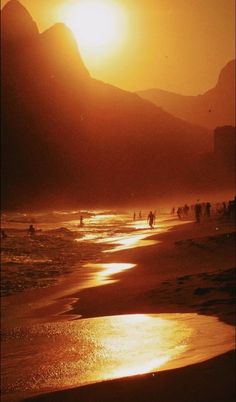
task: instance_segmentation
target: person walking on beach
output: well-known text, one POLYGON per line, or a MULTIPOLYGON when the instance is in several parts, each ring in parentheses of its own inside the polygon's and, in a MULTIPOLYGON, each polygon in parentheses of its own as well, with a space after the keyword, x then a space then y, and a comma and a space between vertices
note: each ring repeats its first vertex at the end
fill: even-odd
POLYGON ((178 207, 177 212, 178 217, 181 221, 182 217, 182 208, 180 207, 178 207))
POLYGON ((188 205, 186 203, 183 209, 184 215, 187 216, 188 216, 189 210, 190 209, 188 205))
POLYGON ((133 218, 134 222, 136 219, 136 213, 134 211, 133 218))
POLYGON ((205 206, 206 216, 209 218, 211 214, 211 205, 208 201, 205 206))
POLYGON ((200 203, 198 202, 195 206, 195 212, 196 222, 199 223, 200 223, 200 219, 202 212, 202 207, 200 203))
POLYGON ((81 228, 84 224, 83 220, 83 216, 81 214, 80 219, 80 226, 81 228))
POLYGON ((155 214, 151 211, 150 210, 148 217, 148 222, 151 229, 155 228, 154 227, 155 214))

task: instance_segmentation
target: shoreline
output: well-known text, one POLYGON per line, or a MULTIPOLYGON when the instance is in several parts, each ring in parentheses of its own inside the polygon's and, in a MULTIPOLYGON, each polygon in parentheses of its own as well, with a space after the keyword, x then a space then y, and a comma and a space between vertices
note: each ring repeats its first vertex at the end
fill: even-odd
POLYGON ((215 225, 215 220, 202 226, 192 222, 174 226, 169 230, 151 236, 152 240, 158 241, 157 245, 120 251, 104 256, 103 263, 131 263, 136 266, 130 270, 115 274, 112 278, 116 282, 99 287, 85 289, 77 293, 72 294, 72 297, 79 298, 79 301, 73 304, 72 313, 78 314, 85 318, 121 314, 144 313, 196 312, 216 316, 227 323, 235 324, 235 310, 233 306, 234 296, 231 291, 235 280, 235 229, 233 225, 222 223, 215 225), (206 303, 214 296, 215 289, 221 302, 215 309, 206 303), (233 307, 228 309, 224 302, 226 297, 231 297, 229 306, 233 307), (175 299, 182 297, 181 303, 176 303, 175 299), (189 305, 189 303, 197 303, 200 301, 199 305, 189 305), (225 277, 220 273, 227 270, 225 277), (193 295, 189 294, 189 289, 193 291, 193 295), (219 290, 214 288, 217 283, 219 290), (225 289, 220 286, 225 283, 225 289), (188 297, 185 296, 188 287, 188 297), (112 304, 108 302, 112 299, 112 304))
MULTIPOLYGON (((15 320, 13 325, 20 325, 21 321, 29 320, 32 324, 40 322, 47 322, 53 320, 66 320, 81 317, 70 313, 73 311, 73 305, 79 297, 80 292, 84 289, 99 287, 101 284, 96 277, 99 272, 103 268, 92 268, 88 270, 84 269, 85 264, 75 263, 72 270, 66 274, 57 276, 56 282, 46 287, 33 288, 7 296, 1 297, 1 306, 2 310, 11 308, 9 316, 15 320), (17 311, 14 310, 17 305, 17 311), (33 310, 34 318, 32 314, 33 310)), ((88 264, 99 264, 103 261, 108 262, 113 259, 113 253, 106 253, 104 249, 114 248, 108 242, 107 246, 101 245, 101 250, 99 256, 94 260, 87 261, 88 264)), ((142 250, 150 247, 148 244, 149 240, 161 234, 150 234, 146 235, 145 240, 141 240, 144 244, 134 246, 133 249, 136 250, 140 247, 142 250), (145 244, 147 241, 147 247, 145 244)), ((114 255, 122 255, 122 251, 118 250, 114 255)), ((173 226, 169 226, 166 231, 172 230, 173 226)), ((12 324, 6 323, 7 327, 12 324)))
POLYGON ((163 402, 231 402, 235 402, 235 352, 232 351, 201 363, 177 369, 141 375, 100 382, 75 388, 68 389, 30 397, 26 399, 21 399, 22 402, 86 402, 90 401, 97 402, 154 402, 158 401, 163 402))
MULTIPOLYGON (((192 312, 215 316, 223 322, 233 325, 235 317, 235 309, 233 304, 232 285, 235 279, 235 274, 232 269, 235 262, 235 251, 233 250, 235 238, 233 225, 226 222, 217 222, 213 221, 198 226, 194 223, 176 224, 166 231, 146 237, 158 242, 154 245, 133 248, 125 250, 102 254, 97 264, 131 263, 136 266, 129 270, 112 275, 113 282, 97 286, 85 287, 78 291, 74 282, 76 272, 53 287, 28 291, 24 296, 24 301, 31 312, 30 298, 36 292, 41 302, 34 311, 37 315, 37 320, 44 322, 44 315, 48 321, 64 321, 82 318, 101 317, 113 315, 144 313, 148 314, 192 312), (219 302, 211 304, 212 299, 219 302)), ((156 392, 161 395, 161 402, 172 402, 175 394, 178 402, 188 401, 191 399, 183 399, 175 377, 179 377, 179 381, 183 381, 185 375, 190 376, 186 396, 190 391, 190 384, 194 385, 197 381, 201 382, 201 370, 207 377, 212 370, 218 378, 218 393, 213 392, 214 381, 209 379, 209 384, 205 391, 200 387, 199 398, 203 398, 204 392, 210 392, 208 399, 194 399, 190 401, 212 402, 223 401, 223 399, 217 399, 217 395, 223 395, 223 390, 228 391, 227 402, 234 401, 233 388, 234 379, 225 375, 220 382, 220 372, 222 367, 224 372, 234 372, 234 352, 229 352, 225 354, 198 364, 174 370, 163 371, 157 375, 147 374, 106 381, 76 388, 59 391, 24 399, 25 395, 16 397, 15 401, 62 401, 66 400, 75 401, 88 401, 91 396, 94 401, 109 401, 109 395, 115 395, 119 401, 145 401, 145 395, 150 394, 148 401, 152 401, 156 392), (166 384, 171 384, 174 388, 172 396, 168 394, 166 384)), ((10 401, 6 395, 3 400, 10 401)))

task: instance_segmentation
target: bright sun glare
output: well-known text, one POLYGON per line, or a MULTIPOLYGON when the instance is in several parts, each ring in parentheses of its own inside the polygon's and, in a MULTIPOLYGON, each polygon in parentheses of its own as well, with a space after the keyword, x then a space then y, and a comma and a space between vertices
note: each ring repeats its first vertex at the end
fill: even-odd
POLYGON ((125 29, 125 15, 124 11, 117 1, 109 0, 81 0, 79 1, 73 1, 63 7, 60 11, 60 17, 74 33, 79 46, 83 53, 85 52, 88 57, 90 56, 105 57, 117 49, 123 40, 125 29))

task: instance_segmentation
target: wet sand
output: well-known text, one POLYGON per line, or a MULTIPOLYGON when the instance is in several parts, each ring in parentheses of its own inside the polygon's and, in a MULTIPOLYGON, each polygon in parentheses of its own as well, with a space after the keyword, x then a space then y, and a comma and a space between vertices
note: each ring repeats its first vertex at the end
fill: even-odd
POLYGON ((79 298, 78 302, 73 305, 74 314, 80 314, 84 317, 93 317, 119 314, 148 313, 160 313, 197 312, 202 314, 213 315, 230 324, 235 324, 235 235, 234 226, 224 222, 211 221, 201 225, 190 223, 175 226, 169 231, 153 236, 152 240, 157 240, 157 245, 141 248, 135 248, 107 255, 103 259, 105 263, 130 263, 136 265, 133 269, 123 271, 111 277, 115 282, 98 287, 84 290, 74 296, 79 298))
MULTIPOLYGON (((234 227, 226 222, 214 220, 200 225, 189 223, 175 226, 171 230, 151 237, 158 243, 146 247, 129 249, 105 254, 99 264, 130 264, 134 266, 104 279, 103 285, 82 289, 78 294, 72 286, 68 288, 68 281, 62 281, 60 291, 57 285, 51 293, 51 301, 59 296, 61 301, 49 304, 44 292, 49 290, 42 289, 44 299, 35 310, 38 316, 50 321, 52 316, 57 317, 61 312, 65 321, 75 317, 96 317, 127 314, 185 313, 189 312, 218 317, 222 322, 233 325, 235 320, 235 301, 234 297, 235 275, 235 240, 234 227)), ((100 383, 43 395, 27 400, 44 401, 114 401, 153 401, 170 402, 174 401, 202 402, 231 401, 235 400, 234 365, 234 352, 229 352, 205 362, 178 369, 100 383)))
POLYGON ((36 397, 27 399, 27 402, 93 402, 108 402, 112 401, 119 402, 189 402, 235 402, 235 354, 231 352, 199 364, 194 365, 179 369, 154 373, 138 376, 99 383, 74 389, 66 390, 36 397))

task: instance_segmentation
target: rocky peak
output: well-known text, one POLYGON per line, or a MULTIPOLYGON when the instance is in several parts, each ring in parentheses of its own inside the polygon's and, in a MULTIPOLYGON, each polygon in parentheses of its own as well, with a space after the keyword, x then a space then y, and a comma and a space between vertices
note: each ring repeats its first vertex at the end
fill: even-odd
POLYGON ((2 37, 3 41, 9 44, 18 44, 23 41, 25 43, 32 40, 36 39, 39 33, 37 26, 35 22, 27 10, 19 1, 15 0, 10 0, 4 7, 1 12, 1 29, 2 37))
POLYGON ((228 88, 233 91, 235 79, 235 60, 230 60, 232 61, 228 62, 226 66, 222 69, 220 73, 219 78, 217 85, 219 87, 228 88))
POLYGON ((57 23, 45 31, 40 35, 42 47, 44 51, 46 58, 51 61, 52 65, 56 66, 62 70, 67 74, 73 71, 77 73, 80 78, 85 77, 89 77, 89 73, 85 66, 81 57, 77 43, 71 31, 65 24, 61 23, 57 23))

